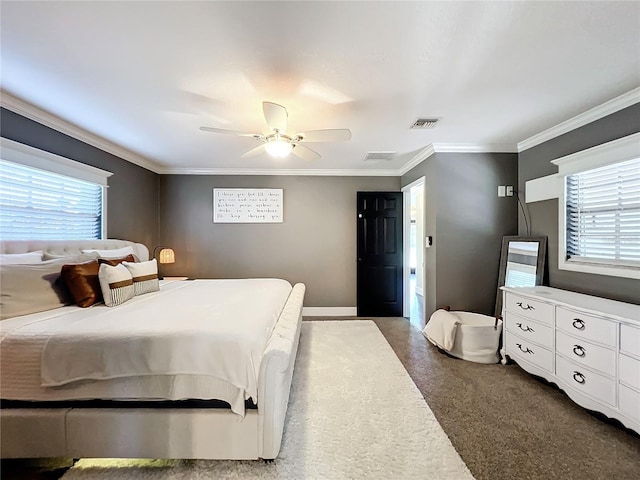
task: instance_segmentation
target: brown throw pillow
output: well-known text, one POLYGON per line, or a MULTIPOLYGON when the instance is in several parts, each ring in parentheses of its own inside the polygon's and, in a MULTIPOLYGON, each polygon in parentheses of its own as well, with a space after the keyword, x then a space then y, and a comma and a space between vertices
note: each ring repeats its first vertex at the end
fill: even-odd
POLYGON ((73 297, 76 304, 81 307, 88 307, 103 300, 101 289, 98 276, 99 268, 99 264, 97 260, 93 260, 87 262, 76 264, 67 264, 62 266, 61 275, 73 297))
POLYGON ((131 254, 130 254, 125 257, 116 259, 112 259, 100 258, 98 260, 99 264, 106 264, 112 266, 116 266, 121 263, 125 261, 128 262, 136 262, 135 257, 131 254))

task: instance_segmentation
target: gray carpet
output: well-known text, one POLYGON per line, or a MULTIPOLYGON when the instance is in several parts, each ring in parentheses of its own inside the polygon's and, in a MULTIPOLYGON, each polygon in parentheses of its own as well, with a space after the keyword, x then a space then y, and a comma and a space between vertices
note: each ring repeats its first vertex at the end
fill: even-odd
POLYGON ((395 351, 473 475, 477 480, 526 479, 601 480, 605 479, 640 480, 640 438, 636 434, 598 418, 575 404, 559 389, 526 373, 516 365, 481 365, 453 358, 441 353, 427 342, 420 331, 401 318, 379 318, 375 321, 395 351))

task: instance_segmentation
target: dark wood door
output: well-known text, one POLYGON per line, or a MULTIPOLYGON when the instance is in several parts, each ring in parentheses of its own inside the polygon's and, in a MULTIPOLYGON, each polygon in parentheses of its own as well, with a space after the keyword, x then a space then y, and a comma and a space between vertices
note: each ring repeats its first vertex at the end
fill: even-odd
POLYGON ((402 209, 402 192, 357 192, 357 199, 357 308, 357 316, 403 316, 403 252, 402 229, 403 220, 402 209))

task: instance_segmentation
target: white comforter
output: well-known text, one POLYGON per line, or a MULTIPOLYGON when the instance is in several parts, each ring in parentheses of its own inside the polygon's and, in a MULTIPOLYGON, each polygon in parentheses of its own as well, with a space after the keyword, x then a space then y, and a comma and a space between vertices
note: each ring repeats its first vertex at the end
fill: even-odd
POLYGON ((42 387, 54 387, 84 380, 100 380, 161 375, 180 375, 209 376, 222 380, 237 390, 236 398, 222 398, 230 403, 234 413, 244 413, 244 400, 250 398, 257 400, 257 382, 261 359, 268 339, 292 288, 287 281, 274 279, 251 279, 247 280, 200 280, 180 283, 165 291, 141 296, 118 307, 95 307, 88 309, 75 309, 70 313, 26 324, 7 335, 13 337, 37 332, 49 336, 42 351, 41 374, 42 387))

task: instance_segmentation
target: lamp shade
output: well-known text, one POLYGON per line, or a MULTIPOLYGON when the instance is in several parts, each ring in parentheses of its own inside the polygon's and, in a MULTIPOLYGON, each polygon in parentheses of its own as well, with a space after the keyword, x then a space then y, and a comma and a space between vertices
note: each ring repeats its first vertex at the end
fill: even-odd
POLYGON ((154 256, 160 264, 168 264, 175 263, 175 255, 174 250, 168 247, 156 247, 154 250, 154 256))

